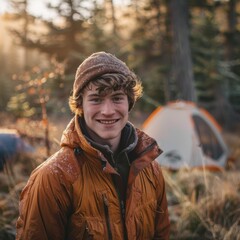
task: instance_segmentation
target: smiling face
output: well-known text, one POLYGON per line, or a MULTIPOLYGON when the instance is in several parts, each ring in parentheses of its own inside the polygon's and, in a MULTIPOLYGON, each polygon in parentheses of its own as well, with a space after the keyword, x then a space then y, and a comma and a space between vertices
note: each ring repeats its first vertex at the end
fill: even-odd
POLYGON ((88 132, 93 140, 101 144, 107 144, 114 151, 116 150, 119 144, 121 136, 121 132, 128 120, 129 113, 128 112, 129 107, 128 98, 124 91, 122 90, 111 91, 103 94, 103 93, 100 94, 97 86, 92 83, 90 83, 88 88, 85 89, 82 96, 82 102, 83 116, 86 123, 87 128, 88 132))

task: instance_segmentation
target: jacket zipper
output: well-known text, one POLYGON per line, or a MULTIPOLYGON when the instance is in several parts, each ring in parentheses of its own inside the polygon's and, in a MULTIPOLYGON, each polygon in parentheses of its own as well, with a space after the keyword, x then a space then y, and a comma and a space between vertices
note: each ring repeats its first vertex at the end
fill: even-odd
POLYGON ((108 235, 108 239, 111 240, 113 239, 112 236, 110 221, 109 212, 109 204, 108 200, 105 193, 104 195, 103 193, 104 212, 105 212, 106 222, 108 235))
POLYGON ((113 178, 114 184, 116 188, 116 191, 117 193, 120 206, 120 210, 121 218, 123 226, 123 228, 124 240, 127 240, 127 231, 125 223, 125 204, 122 196, 120 192, 119 186, 114 180, 113 178))
POLYGON ((124 240, 127 240, 127 232, 125 222, 125 205, 123 200, 120 200, 121 210, 121 214, 122 220, 124 231, 124 240))
MULTIPOLYGON (((120 187, 121 184, 117 180, 117 178, 121 178, 119 177, 121 176, 117 176, 116 179, 114 176, 113 179, 115 187, 117 193, 120 206, 121 220, 122 220, 123 228, 124 239, 122 240, 127 240, 127 232, 125 222, 125 204, 123 199, 124 199, 123 195, 122 190, 120 187)), ((127 153, 126 156, 129 164, 129 167, 131 165, 128 158, 127 153)))

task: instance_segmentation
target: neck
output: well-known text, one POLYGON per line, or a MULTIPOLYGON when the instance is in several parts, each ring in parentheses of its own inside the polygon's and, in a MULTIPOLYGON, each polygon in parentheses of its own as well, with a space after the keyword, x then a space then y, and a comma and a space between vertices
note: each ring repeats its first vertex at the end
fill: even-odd
POLYGON ((118 137, 111 139, 103 139, 96 134, 89 128, 87 126, 87 131, 91 139, 97 143, 101 144, 102 145, 108 145, 110 149, 113 153, 116 153, 118 149, 120 142, 121 139, 121 135, 118 136, 118 137))

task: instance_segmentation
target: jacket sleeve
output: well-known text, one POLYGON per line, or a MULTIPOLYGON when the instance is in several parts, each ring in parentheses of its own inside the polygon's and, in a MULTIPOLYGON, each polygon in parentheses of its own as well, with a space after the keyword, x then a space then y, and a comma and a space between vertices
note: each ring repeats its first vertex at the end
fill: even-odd
POLYGON ((19 217, 16 224, 17 232, 16 240, 52 240, 54 239, 61 240, 65 239, 66 235, 67 222, 71 209, 70 199, 71 193, 70 187, 67 187, 64 179, 64 175, 59 170, 55 169, 55 171, 48 167, 42 167, 35 171, 30 178, 26 186, 23 190, 20 197, 19 213, 19 217))
POLYGON ((156 175, 157 187, 158 204, 157 208, 157 212, 155 222, 155 229, 154 240, 168 240, 170 235, 170 224, 168 211, 168 207, 166 195, 165 183, 163 175, 159 165, 157 162, 154 162, 154 170, 156 175))

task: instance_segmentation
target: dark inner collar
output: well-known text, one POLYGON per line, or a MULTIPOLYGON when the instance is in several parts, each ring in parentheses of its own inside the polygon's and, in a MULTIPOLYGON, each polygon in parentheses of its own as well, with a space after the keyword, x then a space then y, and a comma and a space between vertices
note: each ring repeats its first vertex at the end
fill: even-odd
POLYGON ((79 124, 82 132, 84 136, 91 145, 92 146, 97 149, 100 150, 105 156, 105 154, 117 155, 120 153, 125 151, 128 152, 132 151, 135 147, 137 143, 138 138, 137 137, 136 131, 132 124, 128 122, 123 129, 121 133, 121 137, 119 147, 117 152, 115 153, 113 153, 108 145, 103 145, 96 142, 90 137, 90 135, 87 130, 86 124, 84 118, 80 117, 79 118, 79 124))

